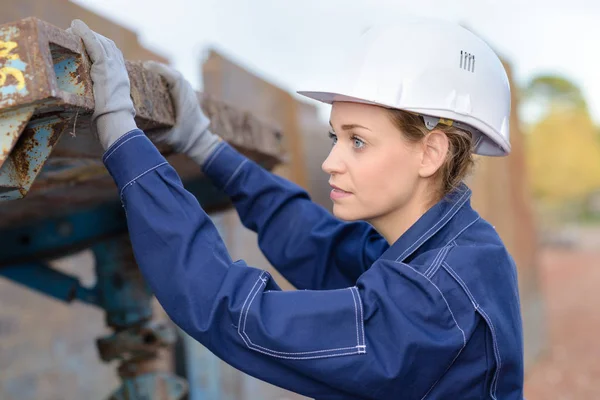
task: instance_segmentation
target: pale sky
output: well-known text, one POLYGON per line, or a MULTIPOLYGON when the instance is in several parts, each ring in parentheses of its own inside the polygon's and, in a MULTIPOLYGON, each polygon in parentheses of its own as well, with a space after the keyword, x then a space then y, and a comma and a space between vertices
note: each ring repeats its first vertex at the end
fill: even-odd
POLYGON ((582 88, 595 120, 600 124, 600 1, 594 0, 301 0, 294 1, 258 0, 171 0, 167 1, 145 0, 74 0, 79 4, 137 32, 143 45, 167 57, 198 89, 202 89, 200 66, 208 49, 213 48, 262 77, 291 92, 299 90, 318 90, 318 82, 333 76, 338 68, 342 68, 348 39, 356 37, 368 27, 379 22, 389 22, 402 13, 433 16, 461 22, 478 34, 511 63, 518 82, 523 83, 538 73, 559 73, 573 81, 582 88))

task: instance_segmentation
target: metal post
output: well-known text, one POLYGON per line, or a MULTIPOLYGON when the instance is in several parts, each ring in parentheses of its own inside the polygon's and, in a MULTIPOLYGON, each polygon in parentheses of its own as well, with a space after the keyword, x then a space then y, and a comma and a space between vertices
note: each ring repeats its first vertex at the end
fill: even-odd
POLYGON ((101 359, 106 362, 119 359, 118 373, 123 384, 110 396, 109 400, 179 400, 187 391, 187 383, 182 379, 169 372, 160 371, 157 361, 160 349, 172 345, 177 337, 172 326, 166 323, 152 320, 152 293, 143 278, 135 262, 130 242, 125 235, 99 243, 92 247, 96 258, 97 289, 99 306, 106 310, 106 324, 114 330, 114 334, 98 339, 97 346, 101 359))

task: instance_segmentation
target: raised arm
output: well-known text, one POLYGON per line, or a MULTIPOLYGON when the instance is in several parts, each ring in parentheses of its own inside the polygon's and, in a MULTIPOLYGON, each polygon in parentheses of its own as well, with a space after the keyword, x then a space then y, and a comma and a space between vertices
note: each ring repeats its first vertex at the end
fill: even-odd
POLYGON ((266 272, 231 259, 216 229, 193 195, 185 190, 177 174, 141 131, 134 130, 115 142, 105 155, 104 161, 119 188, 126 211, 130 237, 138 265, 162 306, 174 322, 224 361, 257 378, 310 397, 322 399, 380 399, 400 395, 404 398, 421 398, 428 393, 465 346, 474 325, 473 321, 457 323, 444 296, 434 284, 409 266, 400 263, 377 261, 354 285, 336 290, 314 290, 282 291, 266 272), (416 362, 427 365, 427 369, 415 369, 416 362))
POLYGON ((145 65, 162 75, 169 85, 177 113, 176 125, 165 139, 179 151, 186 154, 196 161, 215 184, 229 195, 234 203, 244 226, 258 233, 260 248, 272 265, 294 285, 302 289, 334 289, 352 285, 388 247, 387 243, 371 226, 364 222, 346 223, 337 219, 322 207, 311 200, 306 192, 298 186, 269 172, 239 153, 208 130, 209 122, 200 109, 195 92, 181 74, 161 64, 150 62, 145 65))
POLYGON ((268 172, 223 142, 204 165, 204 171, 216 186, 225 191, 232 199, 244 226, 258 233, 259 246, 271 264, 299 289, 334 289, 353 285, 356 281, 387 248, 387 243, 369 224, 362 222, 345 223, 336 218, 325 209, 311 200, 307 192, 292 182, 268 172))

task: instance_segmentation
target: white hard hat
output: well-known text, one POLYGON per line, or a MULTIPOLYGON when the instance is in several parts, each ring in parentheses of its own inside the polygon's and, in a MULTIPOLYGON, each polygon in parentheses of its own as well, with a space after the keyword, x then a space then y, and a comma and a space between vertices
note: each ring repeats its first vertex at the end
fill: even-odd
POLYGON ((356 102, 403 110, 422 115, 428 128, 433 129, 438 123, 451 124, 472 133, 475 141, 474 153, 489 156, 503 156, 510 153, 509 124, 511 101, 509 81, 501 60, 485 42, 462 26, 446 21, 412 17, 401 19, 392 26, 381 27, 368 30, 355 45, 351 46, 351 56, 343 68, 341 82, 330 84, 321 91, 298 91, 301 95, 330 104, 336 101, 356 102))

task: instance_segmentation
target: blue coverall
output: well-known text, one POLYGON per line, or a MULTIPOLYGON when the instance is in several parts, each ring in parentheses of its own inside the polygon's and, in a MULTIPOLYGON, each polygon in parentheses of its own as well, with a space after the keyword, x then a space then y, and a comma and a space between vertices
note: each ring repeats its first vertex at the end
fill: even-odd
POLYGON ((240 370, 275 385, 316 399, 523 399, 523 343, 516 266, 493 227, 485 221, 470 207, 470 190, 464 185, 434 206, 391 246, 366 222, 342 222, 312 200, 299 186, 266 171, 223 141, 203 167, 206 175, 231 198, 245 226, 258 233, 260 248, 271 263, 299 290, 283 292, 267 272, 231 259, 213 223, 192 194, 185 190, 178 175, 141 130, 132 130, 112 145, 104 155, 103 161, 118 186, 125 211, 135 257, 146 280, 172 320, 221 359, 240 370))

